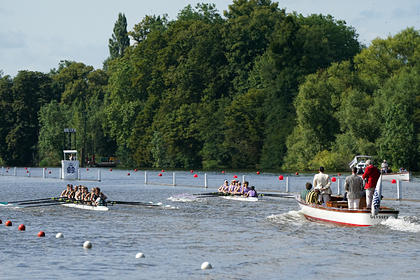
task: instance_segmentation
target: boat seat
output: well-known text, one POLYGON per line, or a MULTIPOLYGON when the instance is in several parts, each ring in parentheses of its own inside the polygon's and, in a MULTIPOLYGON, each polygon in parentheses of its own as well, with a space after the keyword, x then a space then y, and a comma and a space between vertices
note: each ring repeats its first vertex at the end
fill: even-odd
POLYGON ((348 204, 347 201, 328 201, 326 204, 327 207, 340 208, 348 208, 348 204))

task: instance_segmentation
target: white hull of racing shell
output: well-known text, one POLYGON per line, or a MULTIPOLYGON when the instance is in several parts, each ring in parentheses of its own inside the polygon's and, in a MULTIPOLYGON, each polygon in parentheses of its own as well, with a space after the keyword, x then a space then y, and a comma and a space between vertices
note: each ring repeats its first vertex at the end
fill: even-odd
POLYGON ((303 213, 308 220, 315 221, 325 222, 337 224, 345 226, 371 226, 382 222, 392 217, 396 219, 398 218, 399 211, 397 210, 384 207, 381 207, 377 215, 372 215, 371 210, 361 209, 354 210, 350 210, 346 208, 337 208, 320 205, 315 205, 309 204, 299 198, 301 197, 297 195, 296 199, 303 213))
POLYGON ((69 203, 63 203, 62 206, 74 208, 89 210, 100 211, 108 211, 109 209, 108 207, 104 206, 96 206, 83 204, 69 203))
POLYGON ((219 196, 225 199, 235 200, 242 201, 247 201, 254 202, 258 201, 258 197, 252 197, 236 196, 219 196))

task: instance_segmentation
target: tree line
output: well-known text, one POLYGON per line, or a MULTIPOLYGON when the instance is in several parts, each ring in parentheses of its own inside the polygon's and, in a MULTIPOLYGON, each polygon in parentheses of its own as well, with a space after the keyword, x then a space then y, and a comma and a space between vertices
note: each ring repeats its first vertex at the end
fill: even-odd
POLYGON ((80 62, 62 61, 48 73, 21 71, 13 78, 7 75, 0 77, 0 158, 2 164, 22 166, 30 165, 57 166, 62 157, 64 128, 76 128, 77 148, 89 156, 117 156, 126 166, 166 168, 217 168, 315 170, 322 164, 329 170, 348 170, 348 164, 356 154, 374 155, 376 162, 386 159, 395 168, 402 166, 413 171, 418 170, 420 113, 419 108, 419 31, 409 28, 385 39, 376 38, 368 48, 360 44, 356 30, 344 21, 317 14, 305 16, 296 13, 288 14, 271 0, 234 0, 222 16, 213 4, 200 4, 185 7, 173 21, 166 16, 147 15, 128 32, 125 14, 119 14, 109 44, 110 56, 104 60, 103 69, 96 69, 80 62))

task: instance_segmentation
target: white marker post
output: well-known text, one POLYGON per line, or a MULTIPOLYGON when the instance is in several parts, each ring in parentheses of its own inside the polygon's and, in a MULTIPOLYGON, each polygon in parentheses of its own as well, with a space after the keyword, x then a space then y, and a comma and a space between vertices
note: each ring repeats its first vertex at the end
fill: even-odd
POLYGON ((173 187, 177 186, 176 185, 176 175, 174 171, 173 173, 173 187))
POLYGON ((145 184, 147 184, 147 171, 145 171, 145 184))
POLYGON ((98 173, 98 181, 101 182, 101 171, 99 168, 98 173))
POLYGON ((341 194, 340 183, 340 179, 337 179, 338 188, 337 193, 337 195, 340 195, 341 194))
POLYGON ((397 180, 397 198, 398 200, 402 199, 402 184, 400 180, 397 180))
POLYGON ((290 192, 289 191, 289 177, 286 177, 286 193, 290 192))
POLYGON ((205 184, 205 188, 209 187, 208 186, 207 181, 207 173, 205 173, 204 176, 205 184))

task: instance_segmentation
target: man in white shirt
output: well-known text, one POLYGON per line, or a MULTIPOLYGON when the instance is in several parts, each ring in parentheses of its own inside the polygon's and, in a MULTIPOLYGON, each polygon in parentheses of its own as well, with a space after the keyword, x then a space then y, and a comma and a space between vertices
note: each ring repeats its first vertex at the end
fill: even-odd
POLYGON ((324 167, 320 165, 319 169, 319 173, 314 176, 313 184, 314 188, 315 189, 319 189, 320 192, 319 199, 320 202, 324 202, 330 201, 330 196, 332 192, 330 188, 331 182, 329 175, 323 173, 324 171, 324 167))

